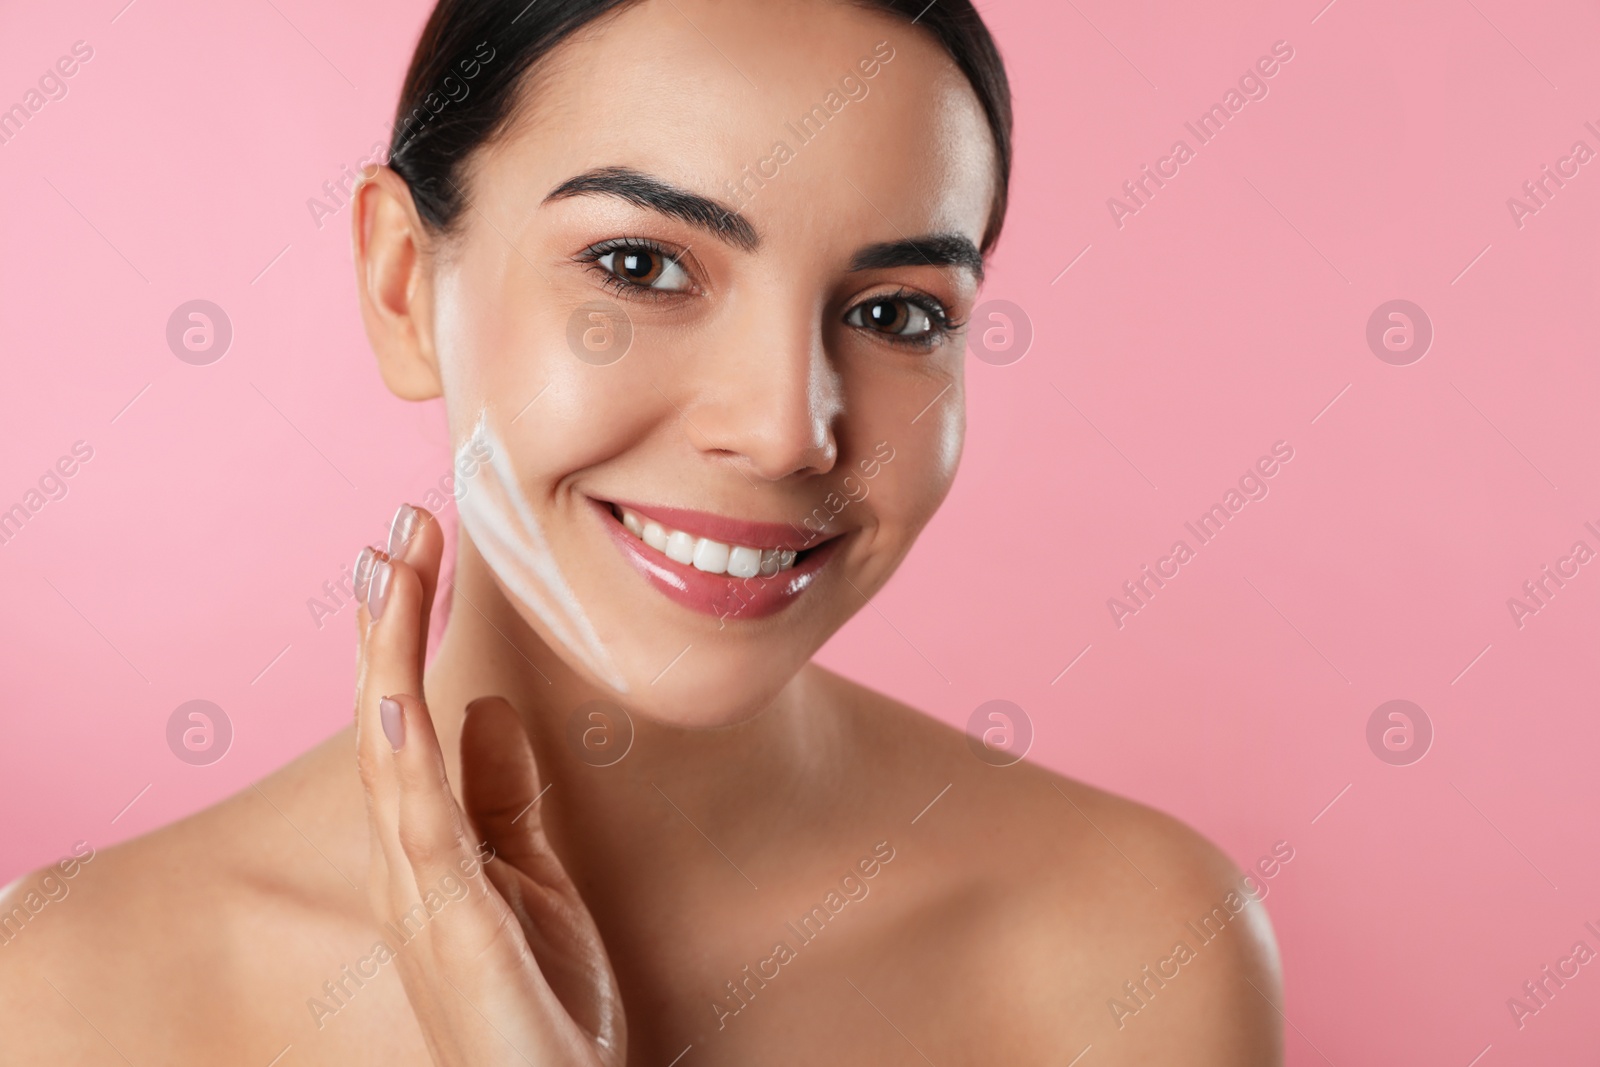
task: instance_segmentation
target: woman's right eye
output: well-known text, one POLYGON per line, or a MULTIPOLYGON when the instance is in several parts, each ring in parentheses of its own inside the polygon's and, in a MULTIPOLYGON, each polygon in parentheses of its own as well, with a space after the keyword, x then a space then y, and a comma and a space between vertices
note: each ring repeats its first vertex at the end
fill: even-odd
POLYGON ((602 252, 594 257, 594 262, 623 285, 666 291, 687 291, 693 287, 688 273, 677 260, 659 250, 640 245, 619 245, 602 252))

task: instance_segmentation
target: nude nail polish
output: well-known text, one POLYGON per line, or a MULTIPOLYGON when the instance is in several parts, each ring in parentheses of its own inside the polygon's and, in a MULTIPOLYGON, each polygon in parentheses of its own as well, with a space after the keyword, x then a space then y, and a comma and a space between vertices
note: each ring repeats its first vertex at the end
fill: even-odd
POLYGON ((359 603, 364 603, 368 597, 372 570, 376 560, 376 550, 369 546, 365 546, 359 553, 353 569, 353 584, 355 600, 359 603))
POLYGON ((402 707, 399 702, 386 696, 379 701, 380 721, 385 735, 394 751, 399 751, 403 746, 405 738, 405 726, 402 707))
POLYGON ((401 504, 392 519, 387 543, 386 554, 393 559, 405 559, 412 538, 416 532, 418 515, 415 508, 408 504, 401 504))
POLYGON ((393 579, 394 567, 386 560, 378 560, 372 570, 367 599, 367 605, 372 622, 376 622, 382 615, 393 579))

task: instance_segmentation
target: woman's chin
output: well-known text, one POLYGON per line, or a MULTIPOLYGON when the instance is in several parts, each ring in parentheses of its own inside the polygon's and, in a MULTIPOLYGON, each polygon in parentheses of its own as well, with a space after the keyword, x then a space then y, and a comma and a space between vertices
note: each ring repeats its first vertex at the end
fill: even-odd
POLYGON ((755 679, 736 667, 720 672, 702 664, 697 672, 686 672, 672 685, 670 673, 653 684, 646 683, 625 694, 619 694, 617 702, 626 707, 631 715, 663 728, 698 730, 731 727, 755 719, 771 706, 778 694, 794 677, 794 670, 755 679))

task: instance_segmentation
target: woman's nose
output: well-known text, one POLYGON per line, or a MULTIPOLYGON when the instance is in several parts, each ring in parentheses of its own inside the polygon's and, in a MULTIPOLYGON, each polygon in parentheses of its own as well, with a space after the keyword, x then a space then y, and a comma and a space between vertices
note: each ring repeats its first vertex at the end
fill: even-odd
POLYGON ((692 380, 676 382, 690 438, 705 453, 720 453, 740 465, 746 475, 773 481, 831 471, 839 453, 834 428, 843 408, 840 379, 825 348, 821 323, 814 309, 775 313, 770 305, 727 309, 726 317, 705 340, 705 348, 683 367, 692 380))

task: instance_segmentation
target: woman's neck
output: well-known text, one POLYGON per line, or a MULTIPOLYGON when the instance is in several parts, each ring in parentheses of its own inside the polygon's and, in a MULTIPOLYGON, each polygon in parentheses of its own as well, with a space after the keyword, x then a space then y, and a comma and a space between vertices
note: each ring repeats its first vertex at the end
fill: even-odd
POLYGON ((539 805, 547 830, 574 874, 652 871, 666 877, 684 861, 667 854, 670 836, 659 833, 661 819, 684 819, 721 850, 736 849, 743 836, 785 830, 804 837, 807 829, 801 798, 840 773, 839 717, 808 663, 759 714, 738 725, 692 730, 607 711, 602 704, 576 710, 594 700, 615 704, 610 693, 577 673, 537 635, 501 590, 484 560, 463 534, 453 577, 441 579, 438 597, 451 597, 447 629, 426 672, 426 694, 455 790, 460 797, 460 737, 466 704, 480 696, 503 696, 521 713, 546 790, 539 805), (599 753, 581 742, 586 728, 608 731, 599 753), (588 718, 598 706, 605 719, 588 718))

